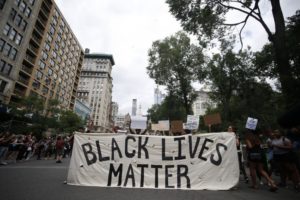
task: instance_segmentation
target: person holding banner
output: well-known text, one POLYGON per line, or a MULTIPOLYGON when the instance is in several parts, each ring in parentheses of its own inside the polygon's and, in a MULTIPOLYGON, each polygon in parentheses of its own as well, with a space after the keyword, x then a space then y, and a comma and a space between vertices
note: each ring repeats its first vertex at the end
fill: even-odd
POLYGON ((265 170, 263 168, 263 153, 264 153, 261 147, 261 143, 258 136, 257 136, 252 133, 248 133, 246 136, 246 145, 250 170, 250 174, 252 182, 252 184, 251 188, 256 189, 258 188, 256 182, 256 169, 257 169, 261 176, 265 177, 270 186, 270 191, 274 192, 278 190, 278 188, 275 183, 265 170))
POLYGON ((242 152, 239 138, 237 136, 232 126, 229 126, 227 131, 231 133, 234 133, 236 138, 236 145, 238 154, 239 168, 242 173, 244 177, 245 182, 248 183, 249 181, 249 179, 246 172, 244 164, 242 161, 242 152))

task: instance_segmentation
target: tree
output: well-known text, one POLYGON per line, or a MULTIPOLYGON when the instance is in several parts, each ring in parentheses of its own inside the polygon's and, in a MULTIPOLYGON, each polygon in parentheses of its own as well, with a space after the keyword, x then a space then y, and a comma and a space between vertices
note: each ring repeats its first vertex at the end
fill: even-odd
MULTIPOLYGON (((291 67, 291 72, 292 78, 295 82, 295 86, 293 89, 294 93, 293 94, 293 98, 289 98, 289 104, 294 105, 299 104, 300 100, 300 42, 300 37, 299 39, 300 31, 300 11, 297 11, 294 16, 288 18, 286 34, 287 34, 286 40, 288 49, 289 49, 288 56, 291 67)), ((279 78, 277 68, 275 67, 274 58, 275 56, 274 45, 271 43, 264 45, 263 49, 255 54, 255 64, 257 67, 257 73, 260 78, 264 78, 268 77, 272 78, 276 80, 279 78)))
POLYGON ((149 117, 153 123, 157 123, 160 120, 180 120, 185 121, 187 116, 185 108, 181 100, 176 97, 177 96, 172 96, 172 94, 170 94, 166 96, 164 101, 159 105, 157 104, 153 105, 149 110, 148 108, 148 113, 149 117))
POLYGON ((191 113, 191 103, 195 100, 196 96, 195 92, 191 84, 194 79, 196 78, 195 73, 195 69, 198 69, 204 62, 204 58, 201 48, 191 44, 189 37, 183 32, 179 32, 172 36, 167 38, 162 41, 155 41, 152 46, 148 53, 149 59, 149 66, 147 67, 147 71, 150 77, 154 79, 157 84, 161 85, 166 86, 169 93, 171 95, 182 101, 185 108, 186 113, 189 114, 191 113))
POLYGON ((281 88, 285 101, 286 107, 290 107, 290 100, 294 98, 294 89, 297 85, 295 80, 292 75, 292 71, 288 56, 288 49, 286 45, 286 32, 285 23, 280 3, 280 0, 270 0, 270 5, 272 9, 273 17, 275 24, 275 34, 270 30, 270 26, 262 18, 260 0, 179 0, 166 0, 170 7, 170 11, 181 23, 185 30, 195 34, 211 37, 218 37, 220 33, 224 30, 224 27, 240 27, 240 39, 242 43, 241 34, 242 32, 250 17, 251 18, 261 25, 267 34, 269 41, 274 45, 274 60, 276 64, 275 66, 281 84, 281 88), (225 18, 226 14, 230 12, 238 12, 244 15, 244 18, 240 21, 233 23, 226 23, 225 18))
POLYGON ((249 49, 238 53, 233 53, 233 43, 230 41, 223 40, 221 44, 221 53, 214 54, 211 59, 208 63, 206 70, 207 78, 207 82, 211 87, 211 97, 214 101, 219 103, 221 106, 222 117, 223 121, 233 121, 232 110, 230 107, 233 95, 245 92, 249 88, 245 87, 250 83, 255 82, 254 77, 255 75, 254 70, 254 66, 252 63, 252 54, 249 49))
POLYGON ((62 111, 61 114, 59 122, 60 124, 60 130, 66 133, 71 133, 77 130, 79 129, 77 128, 83 127, 83 122, 81 118, 73 112, 68 110, 69 111, 62 111))

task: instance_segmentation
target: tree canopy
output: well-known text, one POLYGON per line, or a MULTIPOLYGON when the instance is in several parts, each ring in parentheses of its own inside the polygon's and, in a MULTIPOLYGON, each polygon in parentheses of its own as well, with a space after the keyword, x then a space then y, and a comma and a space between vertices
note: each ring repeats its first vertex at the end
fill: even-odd
POLYGON ((180 100, 183 104, 185 108, 186 113, 191 113, 191 105, 194 100, 196 96, 195 92, 191 84, 196 78, 195 71, 197 69, 204 63, 204 57, 202 53, 202 49, 197 46, 192 44, 189 37, 183 32, 179 32, 174 35, 169 37, 168 37, 161 41, 157 41, 153 42, 152 47, 149 51, 148 55, 149 57, 149 64, 147 68, 147 71, 150 77, 154 79, 157 84, 160 85, 166 86, 168 93, 180 100))
POLYGON ((170 7, 170 11, 181 23, 185 30, 201 37, 206 36, 210 38, 216 37, 217 38, 222 37, 225 29, 229 27, 239 27, 240 29, 239 33, 241 42, 242 42, 241 34, 243 30, 250 18, 254 19, 258 24, 262 26, 268 36, 269 40, 273 45, 274 49, 274 68, 278 75, 281 86, 280 88, 283 94, 285 101, 286 108, 293 106, 290 100, 295 98, 294 92, 294 88, 297 87, 297 81, 293 76, 293 71, 288 57, 289 53, 289 49, 287 48, 285 23, 280 3, 280 0, 270 0, 269 5, 272 9, 275 28, 275 32, 272 32, 270 28, 274 24, 269 24, 263 19, 261 11, 261 4, 260 0, 182 0, 166 0, 170 7), (244 16, 240 21, 232 22, 226 22, 226 14, 231 12, 237 12, 244 16))

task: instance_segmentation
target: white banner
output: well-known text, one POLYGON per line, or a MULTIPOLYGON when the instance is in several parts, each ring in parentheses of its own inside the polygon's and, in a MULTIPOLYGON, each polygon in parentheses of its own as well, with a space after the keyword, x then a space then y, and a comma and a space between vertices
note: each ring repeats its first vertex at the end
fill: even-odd
POLYGON ((233 187, 238 183, 239 177, 239 171, 235 137, 232 133, 223 132, 221 133, 215 133, 194 135, 172 136, 125 135, 90 133, 76 133, 74 143, 72 155, 67 179, 67 183, 72 185, 114 187, 143 188, 172 189, 177 189, 200 190, 206 189, 211 190, 227 190, 233 187))

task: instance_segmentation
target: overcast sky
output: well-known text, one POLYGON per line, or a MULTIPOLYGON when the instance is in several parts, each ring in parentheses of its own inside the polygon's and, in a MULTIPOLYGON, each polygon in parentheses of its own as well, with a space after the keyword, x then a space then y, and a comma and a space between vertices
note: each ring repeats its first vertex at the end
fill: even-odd
MULTIPOLYGON (((64 0, 56 0, 56 2, 80 43, 83 48, 89 48, 92 53, 99 53, 112 54, 115 62, 112 73, 113 81, 113 101, 117 102, 119 106, 119 114, 131 113, 131 109, 132 99, 136 98, 138 103, 142 108, 142 113, 146 115, 147 109, 151 107, 154 101, 154 92, 155 84, 153 80, 149 78, 146 72, 146 68, 148 65, 148 58, 147 53, 151 46, 153 41, 157 40, 161 40, 181 30, 180 24, 176 20, 169 12, 168 6, 164 0, 64 0)), ((267 41, 267 36, 258 24, 251 21, 245 28, 243 33, 244 45, 250 45, 253 50, 259 50, 267 41)), ((293 15, 297 9, 300 9, 300 0, 281 0, 282 7, 285 17, 293 15)), ((264 20, 269 24, 273 24, 271 16, 271 11, 268 0, 263 1, 264 10, 263 8, 264 20)), ((233 14, 230 19, 234 20, 240 18, 233 14)))

